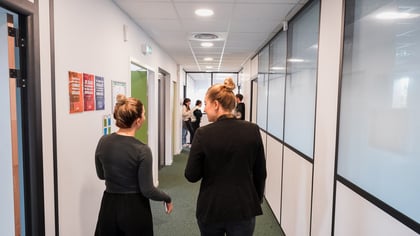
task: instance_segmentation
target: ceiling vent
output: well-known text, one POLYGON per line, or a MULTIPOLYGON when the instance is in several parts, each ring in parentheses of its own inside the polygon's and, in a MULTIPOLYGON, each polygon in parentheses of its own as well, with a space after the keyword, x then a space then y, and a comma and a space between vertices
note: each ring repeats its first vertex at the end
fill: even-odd
POLYGON ((195 32, 190 35, 190 40, 203 41, 221 41, 225 39, 226 37, 226 33, 220 32, 216 33, 202 32, 195 32))
POLYGON ((219 38, 219 36, 215 34, 209 33, 199 33, 194 35, 194 38, 200 40, 215 40, 219 38))

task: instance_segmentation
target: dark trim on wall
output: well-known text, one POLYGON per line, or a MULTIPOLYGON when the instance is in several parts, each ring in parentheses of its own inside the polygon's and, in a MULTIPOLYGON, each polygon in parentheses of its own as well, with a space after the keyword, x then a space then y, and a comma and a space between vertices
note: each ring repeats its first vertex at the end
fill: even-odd
POLYGON ((309 157, 305 154, 295 148, 288 144, 284 142, 283 142, 286 147, 287 147, 297 154, 301 157, 306 160, 312 164, 313 164, 314 160, 310 157, 309 157))
POLYGON ((389 205, 373 195, 354 184, 350 181, 343 177, 337 174, 337 181, 348 187, 350 189, 371 203, 398 220, 399 221, 416 232, 420 234, 420 224, 389 205))
POLYGON ((57 115, 56 106, 56 85, 55 80, 56 80, 55 57, 55 45, 54 16, 54 0, 49 0, 49 12, 50 30, 50 47, 51 79, 51 95, 52 127, 52 137, 53 159, 53 171, 54 183, 53 181, 54 189, 54 208, 55 232, 55 236, 59 236, 59 206, 58 202, 59 198, 58 193, 58 172, 57 149, 57 122, 56 113, 57 115))
POLYGON ((27 107, 28 137, 28 150, 30 170, 31 200, 31 208, 32 212, 31 217, 32 228, 30 232, 34 235, 45 235, 45 223, 44 200, 43 164, 42 137, 41 91, 40 64, 39 23, 38 8, 32 15, 27 17, 27 46, 27 56, 28 54, 27 63, 28 74, 27 83, 27 96, 24 100, 24 103, 32 105, 27 107))

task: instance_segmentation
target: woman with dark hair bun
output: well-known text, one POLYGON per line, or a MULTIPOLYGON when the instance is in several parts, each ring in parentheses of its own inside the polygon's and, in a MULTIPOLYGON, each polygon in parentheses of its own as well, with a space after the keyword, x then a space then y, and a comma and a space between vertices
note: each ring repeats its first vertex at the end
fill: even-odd
POLYGON ((199 228, 202 236, 217 235, 231 235, 252 236, 255 226, 255 217, 262 214, 261 204, 263 200, 266 176, 266 166, 264 148, 259 127, 255 124, 242 120, 236 119, 233 113, 236 103, 236 98, 233 92, 235 85, 231 78, 226 78, 223 84, 216 84, 208 89, 205 98, 205 109, 208 119, 211 123, 196 130, 185 170, 185 176, 189 182, 201 181, 197 204, 196 215, 199 228))
POLYGON ((167 213, 171 212, 173 208, 170 196, 154 187, 152 173, 152 155, 149 147, 134 137, 135 133, 142 125, 146 118, 143 105, 137 98, 127 98, 122 95, 118 95, 114 111, 114 117, 119 128, 117 132, 101 137, 97 145, 95 156, 95 162, 97 175, 101 180, 105 180, 105 184, 106 188, 103 195, 95 233, 95 236, 128 235, 153 235, 153 228, 152 215, 150 205, 150 199, 157 201, 163 201, 167 213))

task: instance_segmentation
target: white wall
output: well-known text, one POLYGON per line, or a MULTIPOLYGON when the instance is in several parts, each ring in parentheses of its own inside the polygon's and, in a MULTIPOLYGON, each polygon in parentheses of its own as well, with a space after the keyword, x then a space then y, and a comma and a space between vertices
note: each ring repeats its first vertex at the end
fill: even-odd
POLYGON ((280 222, 281 196, 282 173, 280 168, 280 172, 278 167, 281 167, 283 164, 283 145, 270 136, 267 136, 266 155, 267 176, 266 185, 265 197, 271 208, 278 222, 280 222))
MULTIPOLYGON (((105 183, 97 178, 94 163, 94 153, 97 142, 102 134, 102 115, 111 114, 111 80, 126 82, 128 94, 130 91, 130 60, 134 60, 144 67, 153 70, 156 78, 159 67, 171 74, 171 80, 178 81, 177 64, 164 52, 115 5, 112 1, 96 0, 80 0, 74 1, 61 0, 54 1, 55 73, 56 92, 58 184, 59 220, 60 235, 93 235, 101 198, 105 183), (105 111, 92 111, 75 114, 69 114, 68 79, 69 70, 99 75, 105 77, 105 111), (144 56, 141 52, 141 45, 146 42, 154 48, 152 55, 144 56), (128 41, 123 41, 123 24, 128 26, 128 41)), ((51 194, 49 189, 52 182, 50 145, 49 135, 51 126, 47 125, 43 127, 47 133, 45 148, 48 154, 44 158, 46 184, 47 192, 51 194)), ((46 29, 48 23, 46 17, 42 16, 41 22, 41 47, 48 48, 49 35, 46 29)), ((42 80, 47 82, 43 86, 43 115, 45 110, 49 114, 49 102, 45 101, 48 95, 49 79, 47 74, 42 80)), ((157 78, 149 83, 149 101, 157 101, 157 78)), ((149 141, 154 157, 154 162, 157 162, 157 135, 149 134, 149 141)), ((42 73, 48 73, 49 68, 48 64, 49 56, 43 52, 41 66, 42 73)), ((46 214, 46 227, 49 235, 53 235, 50 215, 46 214)), ((156 106, 150 109, 147 118, 151 120, 158 116, 156 106)), ((51 196, 46 194, 46 209, 51 207, 53 203, 51 196)), ((47 12, 47 4, 41 0, 40 12, 47 12)), ((152 122, 151 130, 157 130, 156 124, 152 122)), ((48 117, 44 117, 43 123, 49 121, 48 117)), ((153 174, 156 178, 157 164, 153 174)))
POLYGON ((286 235, 309 235, 310 227, 311 198, 312 184, 312 164, 298 155, 298 154, 286 147, 284 148, 283 173, 282 199, 281 225, 286 235))
POLYGON ((375 206, 339 182, 337 185, 337 192, 335 224, 335 228, 334 235, 347 236, 359 235, 363 236, 376 235, 387 235, 412 236, 419 235, 386 213, 380 210, 375 206))

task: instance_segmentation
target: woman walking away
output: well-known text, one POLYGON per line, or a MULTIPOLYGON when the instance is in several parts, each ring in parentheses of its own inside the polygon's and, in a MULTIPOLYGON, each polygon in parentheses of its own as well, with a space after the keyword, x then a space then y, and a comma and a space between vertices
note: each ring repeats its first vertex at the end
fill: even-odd
POLYGON ((168 214, 172 211, 173 207, 170 196, 154 187, 152 173, 152 155, 149 147, 134 137, 135 133, 142 125, 145 120, 144 106, 140 101, 135 98, 127 98, 121 95, 118 95, 114 111, 114 117, 116 121, 116 125, 120 129, 115 133, 104 136, 98 142, 95 154, 96 171, 99 179, 104 180, 106 188, 103 194, 95 235, 96 236, 136 235, 153 236, 153 227, 152 216, 149 199, 157 201, 163 201, 168 214))
POLYGON ((216 84, 208 89, 205 98, 205 109, 208 119, 211 123, 198 129, 195 134, 185 172, 185 176, 189 182, 196 182, 201 180, 201 184, 197 202, 196 216, 199 228, 202 236, 218 235, 239 236, 252 236, 255 226, 255 216, 262 214, 261 204, 263 200, 266 176, 266 166, 264 149, 259 127, 255 124, 237 119, 233 113, 235 106, 235 96, 233 92, 235 85, 231 78, 226 78, 223 84, 216 84))

